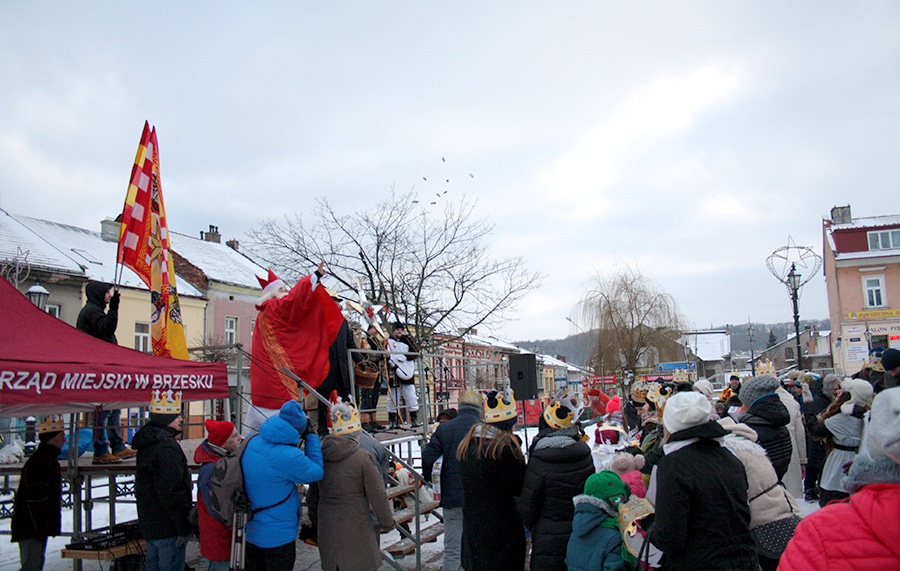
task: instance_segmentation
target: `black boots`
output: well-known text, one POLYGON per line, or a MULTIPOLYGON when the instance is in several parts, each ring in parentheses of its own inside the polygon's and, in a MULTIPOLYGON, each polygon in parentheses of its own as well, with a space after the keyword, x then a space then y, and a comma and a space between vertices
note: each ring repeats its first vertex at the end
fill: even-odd
POLYGON ((396 430, 402 428, 399 415, 396 413, 389 413, 389 430, 396 430))
POLYGON ((417 411, 409 411, 410 421, 411 428, 422 427, 421 423, 418 422, 417 418, 418 414, 417 411))

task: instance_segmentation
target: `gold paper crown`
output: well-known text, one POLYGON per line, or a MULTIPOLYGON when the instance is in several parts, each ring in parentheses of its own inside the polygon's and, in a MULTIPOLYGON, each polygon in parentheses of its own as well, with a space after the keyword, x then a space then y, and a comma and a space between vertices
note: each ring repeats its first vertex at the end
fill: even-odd
POLYGON ((632 385, 632 400, 639 403, 645 403, 649 388, 647 386, 643 381, 637 380, 632 385))
POLYGON ((764 361, 760 361, 757 367, 756 366, 757 375, 765 375, 776 376, 776 370, 774 364, 771 360, 767 359, 764 361))
POLYGON ((65 422, 63 416, 60 414, 53 414, 41 417, 37 427, 38 433, 45 433, 61 431, 65 431, 65 422))
POLYGON ((335 435, 348 435, 357 432, 361 430, 361 426, 359 414, 357 409, 352 403, 345 402, 332 405, 332 427, 335 435))
POLYGON ((466 403, 480 405, 482 404, 482 395, 477 391, 469 389, 464 389, 466 390, 461 391, 458 398, 459 403, 466 403))
POLYGON ((181 414, 181 401, 182 391, 173 392, 171 389, 163 391, 156 389, 153 390, 151 402, 149 409, 149 413, 164 414, 181 414))
POLYGON ((567 391, 563 390, 558 392, 544 410, 543 417, 548 426, 554 429, 569 428, 577 419, 580 414, 582 407, 572 398, 568 397, 567 391))
POLYGON ((673 387, 658 383, 653 383, 650 385, 655 385, 648 392, 646 398, 655 404, 659 415, 662 415, 667 399, 672 395, 673 387))
POLYGON ((673 373, 673 383, 690 383, 690 378, 689 373, 687 369, 676 369, 673 373))
POLYGON ((518 414, 513 390, 509 387, 505 392, 491 391, 490 393, 483 395, 483 402, 484 418, 487 423, 495 423, 504 421, 512 418, 516 418, 518 414), (493 406, 490 404, 493 400, 493 406))

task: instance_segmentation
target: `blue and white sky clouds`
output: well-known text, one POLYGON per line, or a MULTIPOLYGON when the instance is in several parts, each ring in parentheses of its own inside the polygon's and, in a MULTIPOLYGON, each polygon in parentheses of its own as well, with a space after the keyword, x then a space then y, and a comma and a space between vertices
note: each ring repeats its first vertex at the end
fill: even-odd
MULTIPOLYGON (((565 336, 576 331, 566 319, 593 276, 626 262, 635 265, 675 297, 683 314, 697 327, 752 321, 790 321, 792 308, 785 289, 766 271, 765 258, 789 239, 822 252, 821 221, 835 205, 850 204, 856 217, 900 211, 900 4, 892 2, 584 2, 240 3, 236 2, 74 3, 3 2, 0 6, 0 207, 15 213, 98 229, 100 219, 119 213, 144 120, 158 127, 166 209, 173 230, 193 234, 217 224, 225 238, 238 238, 263 219, 287 212, 309 212, 316 197, 326 196, 341 210, 363 207, 397 190, 415 189, 425 199, 448 189, 447 197, 478 199, 478 211, 495 224, 492 248, 496 256, 526 255, 530 265, 548 274, 543 287, 526 298, 516 319, 491 330, 510 339, 565 336)), ((827 318, 823 277, 805 287, 800 303, 801 317, 827 318)))

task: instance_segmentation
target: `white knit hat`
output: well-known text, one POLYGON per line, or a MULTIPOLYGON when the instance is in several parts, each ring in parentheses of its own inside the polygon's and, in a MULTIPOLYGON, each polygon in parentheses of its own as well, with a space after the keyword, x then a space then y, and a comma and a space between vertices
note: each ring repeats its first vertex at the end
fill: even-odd
POLYGON ((863 445, 869 457, 874 460, 887 457, 900 465, 900 387, 885 390, 878 394, 873 401, 870 419, 864 433, 864 441, 863 445))
POLYGON ((862 406, 867 405, 872 398, 874 393, 872 385, 866 380, 856 378, 858 379, 852 379, 847 390, 850 392, 851 396, 850 403, 862 406))
POLYGON ((668 432, 673 434, 682 430, 704 424, 708 421, 711 410, 711 403, 702 393, 685 391, 673 394, 667 401, 663 415, 663 423, 668 432))

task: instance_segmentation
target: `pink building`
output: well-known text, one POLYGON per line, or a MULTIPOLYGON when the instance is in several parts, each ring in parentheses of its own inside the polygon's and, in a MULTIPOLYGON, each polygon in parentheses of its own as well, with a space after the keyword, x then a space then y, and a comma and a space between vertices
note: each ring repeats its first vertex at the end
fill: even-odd
POLYGON ((850 205, 831 209, 831 218, 823 220, 823 237, 824 269, 832 333, 832 348, 836 370, 846 375, 858 372, 869 357, 870 349, 879 346, 900 348, 900 215, 886 215, 858 218, 852 218, 850 205))

